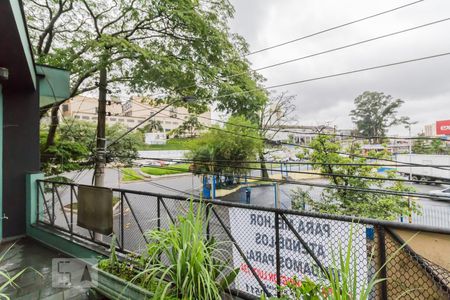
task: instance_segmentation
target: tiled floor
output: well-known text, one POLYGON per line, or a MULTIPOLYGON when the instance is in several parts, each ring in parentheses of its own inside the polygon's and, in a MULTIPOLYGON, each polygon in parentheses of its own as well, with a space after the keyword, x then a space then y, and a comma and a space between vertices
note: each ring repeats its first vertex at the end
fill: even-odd
MULTIPOLYGON (((0 249, 3 255, 8 248, 13 245, 11 249, 7 252, 0 263, 0 270, 7 270, 12 277, 23 269, 28 268, 26 272, 15 281, 17 286, 8 288, 2 292, 8 294, 11 299, 24 300, 32 299, 59 300, 83 300, 106 299, 96 295, 88 289, 74 288, 69 289, 55 288, 52 287, 52 258, 64 258, 68 256, 53 249, 47 247, 31 239, 24 238, 13 243, 4 243, 0 245, 0 249)), ((0 283, 6 281, 0 275, 0 283)))

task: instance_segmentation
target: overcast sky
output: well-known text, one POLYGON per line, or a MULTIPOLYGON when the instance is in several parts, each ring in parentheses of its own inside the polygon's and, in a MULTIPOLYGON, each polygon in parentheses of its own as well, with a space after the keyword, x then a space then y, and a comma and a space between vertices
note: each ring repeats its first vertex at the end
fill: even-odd
MULTIPOLYGON (((440 58, 318 81, 282 88, 283 90, 296 95, 297 117, 300 123, 307 125, 316 125, 330 122, 342 129, 352 128, 352 123, 348 115, 353 106, 353 99, 366 90, 383 92, 406 101, 399 113, 419 122, 413 129, 414 133, 420 132, 425 124, 429 124, 441 119, 450 119, 450 55, 440 58)), ((276 44, 399 6, 414 1, 380 0, 376 1, 356 0, 231 0, 235 7, 235 18, 230 22, 231 30, 243 36, 248 42, 252 51, 276 44)), ((321 76, 447 52, 450 52, 450 21, 439 24, 332 53, 262 71, 261 74, 267 78, 266 86, 321 76)), ((415 26, 450 17, 450 0, 426 0, 418 4, 387 14, 272 50, 249 56, 253 68, 257 68, 293 58, 299 57, 415 26)), ((406 134, 406 130, 401 127, 391 129, 390 134, 406 134)))

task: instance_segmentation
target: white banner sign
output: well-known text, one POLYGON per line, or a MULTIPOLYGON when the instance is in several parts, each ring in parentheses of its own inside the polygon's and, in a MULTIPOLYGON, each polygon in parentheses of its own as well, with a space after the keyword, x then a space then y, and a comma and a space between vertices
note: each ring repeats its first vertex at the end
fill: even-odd
MULTIPOLYGON (((276 294, 276 258, 275 213, 238 208, 229 208, 231 232, 257 274, 272 294, 276 294)), ((368 274, 366 236, 366 229, 364 225, 325 219, 301 216, 289 215, 287 218, 325 268, 332 266, 333 254, 337 257, 339 250, 339 244, 346 251, 350 234, 351 226, 353 226, 352 247, 356 255, 359 289, 362 282, 367 282, 368 274)), ((284 285, 295 277, 300 281, 305 275, 312 280, 318 280, 321 272, 318 266, 301 243, 280 217, 280 251, 281 285, 284 285)), ((238 289, 257 296, 261 295, 263 292, 257 280, 253 275, 249 267, 234 246, 233 248, 233 259, 235 268, 240 268, 239 274, 235 282, 238 289)))

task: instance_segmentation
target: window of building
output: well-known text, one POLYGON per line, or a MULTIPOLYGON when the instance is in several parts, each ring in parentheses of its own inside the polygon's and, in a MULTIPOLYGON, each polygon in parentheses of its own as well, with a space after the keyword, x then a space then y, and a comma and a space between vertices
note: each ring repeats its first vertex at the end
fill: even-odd
POLYGON ((76 115, 75 116, 74 118, 76 119, 80 119, 80 116, 76 115))
POLYGON ((68 104, 63 104, 62 107, 63 112, 68 112, 69 111, 69 107, 68 104))
POLYGON ((82 119, 88 120, 90 118, 87 116, 82 116, 82 119))
POLYGON ((116 118, 110 118, 110 121, 116 121, 118 119, 116 118))
POLYGON ((91 117, 92 120, 96 120, 98 118, 96 117, 91 117))
POLYGON ((171 130, 169 129, 165 129, 165 132, 169 132, 171 130))
POLYGON ((135 120, 129 119, 128 118, 127 122, 133 123, 134 121, 135 120))
POLYGON ((119 122, 124 122, 124 120, 122 119, 118 119, 119 122))

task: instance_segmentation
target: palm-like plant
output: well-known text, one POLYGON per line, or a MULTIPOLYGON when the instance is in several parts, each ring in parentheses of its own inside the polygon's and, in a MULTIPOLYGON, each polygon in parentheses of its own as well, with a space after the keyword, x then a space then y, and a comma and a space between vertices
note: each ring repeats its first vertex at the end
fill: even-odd
POLYGON ((142 133, 153 132, 163 132, 164 130, 160 120, 149 120, 145 126, 139 129, 142 133))
POLYGON ((169 295, 184 299, 221 299, 221 293, 226 290, 238 274, 239 269, 231 269, 228 262, 219 248, 220 243, 213 239, 207 239, 203 233, 209 219, 205 221, 205 207, 200 204, 196 210, 192 201, 185 217, 179 217, 177 223, 170 225, 167 230, 152 230, 148 235, 151 241, 148 245, 148 254, 147 263, 144 270, 139 273, 134 279, 151 286, 157 281, 156 298, 163 299, 169 295))
POLYGON ((8 254, 15 244, 12 244, 0 257, 0 283, 1 281, 0 288, 0 299, 3 299, 10 300, 10 298, 6 290, 9 286, 16 287, 17 287, 16 280, 20 278, 26 271, 31 270, 35 272, 42 277, 42 274, 40 273, 36 270, 30 267, 25 268, 21 270, 13 275, 10 275, 6 269, 3 266, 4 261, 7 254, 8 254))

